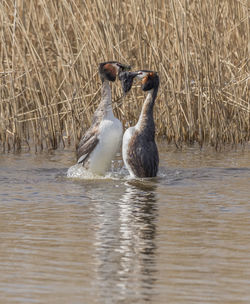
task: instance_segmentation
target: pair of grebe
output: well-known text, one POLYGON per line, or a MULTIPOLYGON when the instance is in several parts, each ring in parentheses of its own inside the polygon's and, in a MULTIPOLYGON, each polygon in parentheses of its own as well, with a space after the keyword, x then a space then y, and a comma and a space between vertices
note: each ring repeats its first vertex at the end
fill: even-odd
POLYGON ((113 157, 119 149, 122 141, 122 154, 124 163, 129 172, 132 177, 155 177, 157 174, 159 162, 158 150, 155 141, 155 126, 153 116, 153 109, 159 86, 159 78, 156 72, 146 70, 142 70, 134 72, 128 72, 130 67, 114 61, 101 63, 99 67, 99 72, 102 82, 101 102, 94 114, 92 125, 85 133, 80 142, 77 151, 78 163, 80 163, 92 173, 102 175, 109 169, 113 157), (141 87, 143 91, 147 91, 148 93, 143 105, 139 119, 136 125, 127 129, 123 135, 122 123, 114 116, 112 108, 111 88, 108 81, 115 82, 117 75, 121 81, 125 94, 129 91, 132 85, 133 79, 141 79, 141 87))

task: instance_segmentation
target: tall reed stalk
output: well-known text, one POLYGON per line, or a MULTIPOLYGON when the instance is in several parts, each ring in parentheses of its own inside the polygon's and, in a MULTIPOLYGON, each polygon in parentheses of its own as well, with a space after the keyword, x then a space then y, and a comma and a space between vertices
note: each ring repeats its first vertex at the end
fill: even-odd
MULTIPOLYGON (((100 101, 100 80, 98 74, 98 63, 107 60, 116 60, 131 64, 134 69, 146 68, 158 71, 161 81, 159 94, 155 108, 155 116, 157 135, 162 136, 169 142, 173 142, 178 146, 185 142, 189 143, 198 142, 201 146, 205 143, 218 147, 226 143, 239 144, 250 140, 250 108, 248 84, 249 76, 249 16, 247 0, 213 0, 209 1, 187 0, 141 0, 137 1, 103 0, 25 0, 0 0, 0 146, 2 151, 21 150, 24 146, 35 150, 52 149, 69 144, 77 145, 82 134, 90 125, 93 113, 100 101)), ((114 103, 114 112, 123 122, 125 126, 133 125, 138 118, 144 98, 137 87, 120 103, 114 103)), ((114 101, 122 95, 120 85, 117 81, 113 87, 114 101)))

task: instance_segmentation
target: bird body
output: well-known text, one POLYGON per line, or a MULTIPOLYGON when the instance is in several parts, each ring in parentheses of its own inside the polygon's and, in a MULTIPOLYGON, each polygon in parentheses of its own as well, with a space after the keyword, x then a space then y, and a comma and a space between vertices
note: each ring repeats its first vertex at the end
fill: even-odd
POLYGON ((115 81, 116 75, 122 65, 115 62, 105 63, 101 64, 99 69, 102 81, 102 96, 100 104, 94 114, 92 125, 86 132, 80 141, 77 152, 78 163, 83 165, 88 170, 95 174, 102 175, 109 169, 113 157, 120 147, 123 133, 122 123, 114 116, 112 108, 111 87, 110 89, 109 81, 115 81))
POLYGON ((155 126, 153 116, 153 107, 157 94, 159 82, 159 79, 156 73, 147 72, 139 70, 138 75, 142 80, 142 88, 149 92, 144 102, 139 119, 136 125, 127 129, 124 134, 123 138, 122 149, 123 160, 126 167, 132 177, 155 177, 157 174, 159 162, 159 158, 157 146, 155 142, 155 126))
POLYGON ((115 118, 114 120, 105 119, 101 122, 100 127, 100 132, 98 136, 98 143, 93 151, 90 156, 86 168, 95 174, 101 175, 105 173, 109 168, 113 157, 119 148, 121 143, 122 137, 122 125, 119 120, 115 118))

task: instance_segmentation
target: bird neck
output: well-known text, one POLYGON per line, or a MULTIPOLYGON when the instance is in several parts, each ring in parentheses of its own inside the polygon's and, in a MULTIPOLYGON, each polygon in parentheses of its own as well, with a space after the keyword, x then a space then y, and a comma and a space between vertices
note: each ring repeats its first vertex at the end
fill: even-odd
POLYGON ((98 107, 98 110, 101 110, 104 114, 104 116, 108 114, 108 112, 112 112, 112 99, 111 88, 108 80, 104 79, 102 83, 101 94, 101 101, 98 107))
POLYGON ((158 90, 158 87, 156 87, 149 91, 143 104, 141 112, 137 125, 136 125, 138 129, 143 130, 150 130, 150 135, 152 132, 152 136, 154 136, 155 132, 155 127, 153 115, 153 111, 154 105, 158 90))

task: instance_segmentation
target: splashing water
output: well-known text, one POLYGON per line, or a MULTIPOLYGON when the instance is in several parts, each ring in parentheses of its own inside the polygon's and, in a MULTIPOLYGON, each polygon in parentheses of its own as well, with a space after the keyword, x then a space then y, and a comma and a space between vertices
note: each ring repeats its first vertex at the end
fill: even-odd
POLYGON ((106 177, 94 174, 91 172, 87 170, 80 164, 75 164, 69 168, 67 172, 67 176, 68 178, 85 179, 102 179, 106 177))
POLYGON ((67 174, 67 178, 80 179, 94 180, 95 179, 120 179, 126 176, 128 173, 124 167, 116 168, 112 163, 111 171, 109 171, 104 175, 98 175, 91 172, 86 169, 80 164, 75 164, 68 169, 67 174))

